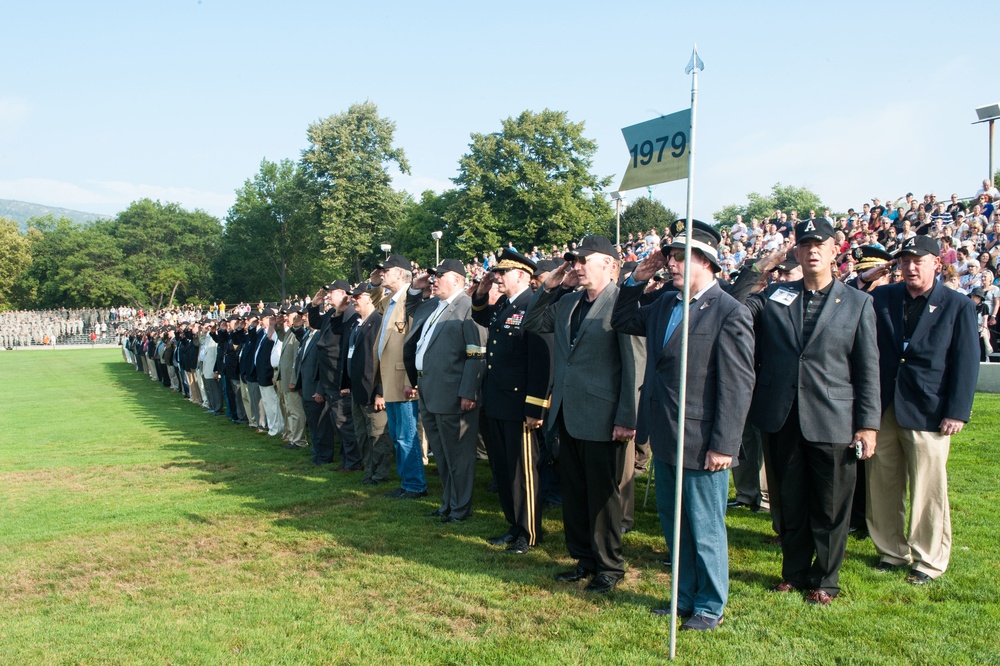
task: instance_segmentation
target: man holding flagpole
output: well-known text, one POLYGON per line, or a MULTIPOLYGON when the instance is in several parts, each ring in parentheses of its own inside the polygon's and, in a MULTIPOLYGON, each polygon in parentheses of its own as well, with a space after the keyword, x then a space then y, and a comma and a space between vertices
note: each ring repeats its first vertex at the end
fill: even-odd
MULTIPOLYGON (((675 495, 679 394, 681 379, 681 333, 685 235, 690 235, 691 251, 688 268, 690 301, 686 414, 684 426, 681 516, 677 598, 678 616, 686 620, 682 630, 713 630, 723 622, 728 592, 728 548, 725 521, 729 469, 738 463, 737 456, 754 383, 753 357, 754 341, 749 310, 723 291, 714 277, 719 268, 716 250, 720 237, 710 226, 694 219, 690 228, 643 260, 620 290, 611 321, 616 332, 646 337, 646 371, 638 411, 649 427, 656 482, 657 506, 663 532, 669 544, 675 529, 675 495), (647 281, 665 265, 678 292, 669 292, 644 307, 638 305, 647 281)), ((654 614, 670 616, 669 609, 654 609, 654 614)))

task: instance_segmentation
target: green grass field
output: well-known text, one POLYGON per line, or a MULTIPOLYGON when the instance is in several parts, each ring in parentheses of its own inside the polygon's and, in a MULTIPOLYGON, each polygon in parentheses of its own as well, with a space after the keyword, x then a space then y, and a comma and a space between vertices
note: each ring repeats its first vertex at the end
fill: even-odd
MULTIPOLYGON (((506 530, 495 496, 485 491, 489 469, 480 463, 474 518, 449 527, 424 516, 436 507, 439 479, 430 476, 430 497, 403 503, 381 497, 390 487, 360 487, 358 476, 312 467, 307 451, 286 451, 274 440, 209 415, 130 368, 117 350, 95 350, 0 353, 0 588, 0 663, 17 664, 655 664, 667 660, 668 622, 647 612, 667 601, 670 576, 657 562, 666 548, 652 504, 636 512, 636 530, 624 539, 629 574, 619 590, 603 598, 587 596, 581 585, 555 584, 552 574, 572 564, 565 552, 558 510, 546 513, 546 542, 526 556, 510 556, 483 541, 506 530)), ((979 395, 972 425, 953 440, 950 465, 954 547, 950 570, 941 580, 919 588, 904 583, 905 573, 875 574, 872 542, 851 539, 841 578, 844 593, 828 608, 809 607, 800 596, 768 593, 780 570, 780 549, 765 543, 771 527, 767 514, 729 512, 731 591, 726 624, 711 635, 678 634, 678 662, 710 664, 1000 664, 1000 532, 997 463, 1000 397, 979 395)))

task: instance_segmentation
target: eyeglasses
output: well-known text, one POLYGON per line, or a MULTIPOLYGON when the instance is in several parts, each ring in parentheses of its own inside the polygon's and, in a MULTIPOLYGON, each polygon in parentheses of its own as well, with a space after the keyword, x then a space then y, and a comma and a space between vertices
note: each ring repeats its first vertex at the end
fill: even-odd
POLYGON ((671 255, 672 259, 677 263, 684 263, 684 252, 676 252, 671 255))
POLYGON ((496 268, 491 271, 494 275, 501 276, 505 275, 511 269, 503 268, 496 268))
POLYGON ((584 266, 587 262, 587 258, 585 256, 575 255, 570 261, 570 263, 576 263, 584 266))

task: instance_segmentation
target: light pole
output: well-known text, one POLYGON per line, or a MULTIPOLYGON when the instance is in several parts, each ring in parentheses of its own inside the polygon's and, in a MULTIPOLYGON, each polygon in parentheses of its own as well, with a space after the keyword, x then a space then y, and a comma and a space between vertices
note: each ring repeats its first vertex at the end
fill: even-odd
POLYGON ((383 243, 380 247, 382 251, 386 254, 386 259, 388 259, 389 255, 390 252, 392 248, 391 244, 383 243))
POLYGON ((443 231, 433 231, 431 235, 435 242, 435 266, 438 266, 440 263, 440 254, 439 250, 440 246, 440 241, 443 236, 443 231))
POLYGON ((994 142, 994 123, 1000 116, 1000 104, 992 104, 975 109, 978 119, 975 124, 989 122, 989 166, 988 181, 992 184, 994 177, 994 154, 993 150, 994 142))
POLYGON ((616 246, 620 247, 620 209, 621 203, 624 198, 620 191, 614 191, 610 193, 611 199, 615 201, 616 219, 616 246))

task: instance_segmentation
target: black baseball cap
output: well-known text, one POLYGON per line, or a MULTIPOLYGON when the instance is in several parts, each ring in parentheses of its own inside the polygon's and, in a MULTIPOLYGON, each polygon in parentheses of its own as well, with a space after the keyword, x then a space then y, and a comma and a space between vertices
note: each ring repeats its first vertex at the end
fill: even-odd
POLYGON ((813 240, 824 241, 835 237, 835 231, 829 221, 825 218, 818 218, 801 221, 795 226, 796 244, 800 244, 804 241, 809 240, 813 240))
POLYGON ((460 260, 454 259, 445 259, 435 268, 428 269, 428 273, 435 275, 440 275, 446 272, 453 272, 463 276, 466 275, 465 265, 460 260))
POLYGON ((896 255, 907 254, 918 256, 930 255, 937 256, 940 254, 940 246, 934 239, 926 235, 917 235, 906 240, 898 251, 896 255))
POLYGON ((620 261, 620 256, 617 250, 607 237, 599 235, 587 235, 578 244, 574 252, 566 252, 564 255, 564 261, 573 261, 577 256, 584 257, 596 253, 604 254, 612 258, 617 261, 620 261))
POLYGON ((369 288, 368 284, 363 282, 354 287, 350 292, 351 297, 357 297, 369 292, 369 288))
POLYGON ((392 254, 385 261, 378 265, 378 268, 385 270, 391 268, 400 268, 408 271, 412 269, 411 263, 404 255, 398 254, 392 254))
POLYGON ((775 270, 782 272, 789 273, 799 267, 800 265, 793 255, 789 253, 782 262, 775 266, 775 270))
POLYGON ((533 273, 533 277, 537 277, 545 273, 551 272, 551 271, 556 269, 562 262, 557 262, 551 259, 542 259, 537 262, 533 273))
POLYGON ((350 285, 347 281, 338 279, 329 284, 323 286, 326 291, 342 290, 348 293, 351 289, 350 285))

